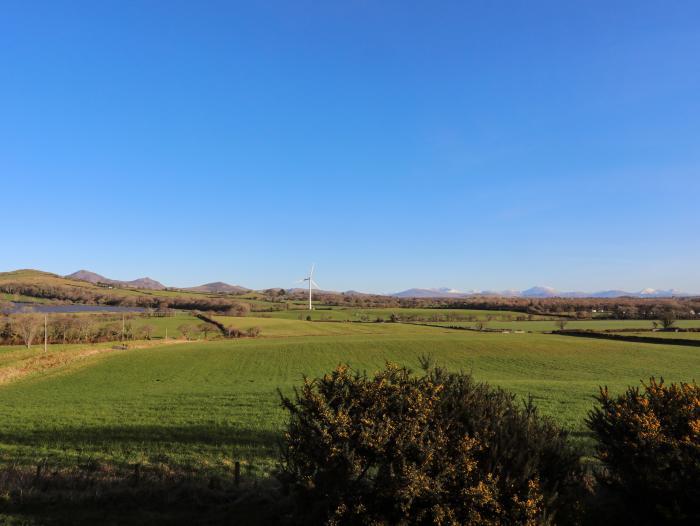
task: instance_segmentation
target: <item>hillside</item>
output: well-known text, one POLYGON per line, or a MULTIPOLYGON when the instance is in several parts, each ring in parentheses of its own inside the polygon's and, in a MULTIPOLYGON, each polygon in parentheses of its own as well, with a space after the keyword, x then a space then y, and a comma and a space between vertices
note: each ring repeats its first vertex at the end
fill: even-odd
POLYGON ((0 299, 28 301, 49 301, 69 303, 155 308, 165 308, 210 310, 224 312, 235 306, 238 302, 216 294, 190 291, 155 290, 151 288, 113 287, 104 286, 109 284, 98 285, 87 280, 75 279, 37 270, 25 269, 8 272, 0 272, 0 299))
POLYGON ((70 279, 86 281, 93 284, 98 284, 98 283, 114 285, 115 286, 151 290, 164 290, 166 287, 159 282, 148 277, 140 278, 131 281, 115 280, 87 270, 80 270, 78 271, 66 276, 66 278, 70 279))
POLYGON ((199 292, 220 293, 241 294, 251 291, 250 289, 237 285, 232 285, 222 282, 213 282, 194 287, 185 288, 181 290, 199 292))

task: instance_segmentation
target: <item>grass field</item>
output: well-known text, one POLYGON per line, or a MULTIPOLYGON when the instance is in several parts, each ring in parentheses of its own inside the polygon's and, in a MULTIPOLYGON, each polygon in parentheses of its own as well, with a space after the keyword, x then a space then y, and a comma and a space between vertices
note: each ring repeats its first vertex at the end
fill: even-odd
POLYGON ((324 322, 304 321, 274 318, 266 318, 249 316, 244 317, 214 316, 214 319, 228 327, 232 327, 244 331, 253 327, 258 327, 262 330, 260 336, 264 338, 273 338, 303 336, 328 336, 333 335, 337 336, 371 334, 399 334, 403 335, 418 334, 444 334, 449 333, 450 329, 417 325, 408 325, 392 323, 364 323, 342 322, 324 322))
MULTIPOLYGON (((264 316, 294 320, 306 320, 309 315, 313 321, 374 321, 378 318, 388 320, 393 313, 404 319, 418 317, 426 319, 445 319, 449 317, 456 319, 467 320, 471 318, 481 320, 489 319, 510 321, 527 315, 520 312, 510 311, 494 311, 470 309, 443 309, 421 308, 373 308, 369 309, 337 307, 330 308, 318 307, 312 311, 296 309, 265 313, 264 316)), ((544 317, 534 316, 534 319, 541 319, 544 317)), ((252 316, 261 316, 261 314, 253 313, 252 316)))
MULTIPOLYGON (((585 330, 601 330, 632 329, 636 328, 643 329, 653 329, 653 322, 650 320, 587 320, 575 321, 567 321, 566 330, 572 330, 576 329, 585 330)), ((534 332, 547 332, 560 329, 555 321, 542 321, 513 321, 509 322, 499 321, 495 321, 487 322, 485 326, 490 329, 519 330, 534 332)), ((700 320, 680 320, 676 322, 678 327, 685 328, 700 328, 700 320)), ((430 325, 444 326, 475 327, 474 322, 437 322, 430 325)))
MULTIPOLYGON (((45 457, 56 463, 82 462, 90 458, 115 463, 163 463, 214 471, 227 471, 233 460, 242 460, 254 473, 267 473, 274 466, 277 441, 284 418, 275 389, 288 392, 301 381, 302 374, 319 375, 342 362, 374 372, 387 360, 416 367, 419 354, 430 353, 441 365, 473 372, 478 379, 497 384, 523 396, 532 394, 541 410, 572 430, 577 440, 585 436, 583 420, 599 384, 607 384, 616 392, 653 374, 671 380, 690 380, 700 372, 700 350, 672 345, 653 345, 538 334, 492 334, 395 324, 324 323, 266 319, 271 325, 263 328, 263 333, 296 336, 202 342, 105 353, 0 386, 0 461, 35 464, 45 457), (351 332, 311 336, 308 331, 346 330, 351 332)), ((24 350, 0 348, 0 358, 17 359, 10 354, 24 350)), ((248 318, 234 318, 235 322, 247 322, 248 318)))

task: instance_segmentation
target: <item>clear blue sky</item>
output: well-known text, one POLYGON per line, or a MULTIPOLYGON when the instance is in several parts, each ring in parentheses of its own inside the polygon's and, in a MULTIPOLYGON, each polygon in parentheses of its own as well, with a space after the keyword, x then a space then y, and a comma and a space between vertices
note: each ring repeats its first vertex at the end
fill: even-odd
POLYGON ((385 292, 416 286, 497 289, 549 285, 565 290, 669 288, 700 292, 700 3, 693 1, 304 2, 277 2, 59 2, 4 2, 0 19, 0 165, 1 269, 38 268, 64 274, 83 267, 122 280, 148 275, 172 286, 221 280, 253 287, 290 286, 316 261, 321 287, 385 292))

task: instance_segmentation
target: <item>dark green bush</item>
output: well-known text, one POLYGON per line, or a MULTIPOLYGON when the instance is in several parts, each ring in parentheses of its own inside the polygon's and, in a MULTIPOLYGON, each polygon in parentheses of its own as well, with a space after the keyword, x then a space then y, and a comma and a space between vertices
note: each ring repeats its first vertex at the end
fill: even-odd
POLYGON ((643 390, 633 386, 620 396, 611 397, 606 387, 601 389, 598 398, 599 405, 590 412, 587 422, 597 439, 598 456, 606 468, 599 479, 621 503, 622 508, 639 523, 655 523, 700 524, 700 385, 684 383, 665 385, 662 379, 658 382, 652 377, 649 384, 643 384, 643 390))
POLYGON ((306 380, 293 399, 282 396, 282 403, 291 415, 284 443, 280 478, 295 504, 297 522, 315 524, 368 524, 383 525, 406 524, 527 525, 559 523, 571 518, 576 507, 579 473, 578 454, 569 447, 565 434, 547 419, 540 417, 532 404, 519 405, 511 394, 473 381, 470 375, 448 373, 440 369, 426 367, 425 373, 418 377, 405 368, 390 365, 372 377, 341 367, 319 379, 306 380))

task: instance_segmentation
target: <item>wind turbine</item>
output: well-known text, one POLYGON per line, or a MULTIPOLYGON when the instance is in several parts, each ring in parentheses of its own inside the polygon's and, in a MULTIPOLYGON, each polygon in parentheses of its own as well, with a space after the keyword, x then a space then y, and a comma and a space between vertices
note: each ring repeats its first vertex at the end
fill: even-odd
POLYGON ((299 283, 308 282, 309 306, 309 310, 313 310, 312 301, 312 288, 315 287, 318 289, 320 289, 319 285, 313 280, 313 275, 315 264, 312 264, 312 266, 308 277, 299 280, 299 283))

